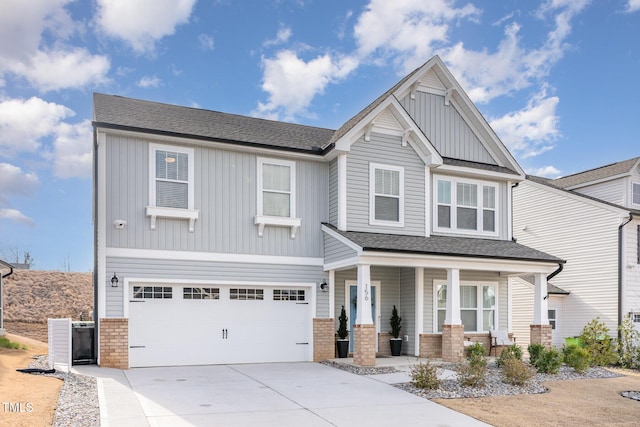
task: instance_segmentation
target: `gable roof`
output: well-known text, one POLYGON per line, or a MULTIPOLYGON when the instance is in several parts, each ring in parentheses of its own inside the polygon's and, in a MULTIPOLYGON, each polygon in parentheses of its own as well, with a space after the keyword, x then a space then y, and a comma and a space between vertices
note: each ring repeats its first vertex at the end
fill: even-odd
POLYGON ((526 179, 531 182, 542 185, 573 196, 602 204, 608 206, 619 209, 625 212, 629 212, 635 216, 640 216, 640 210, 626 208, 626 207, 598 198, 572 190, 566 188, 560 187, 556 185, 555 180, 551 180, 546 178, 529 175, 527 175, 526 179))
POLYGON ((637 166, 640 161, 640 157, 636 157, 631 159, 626 160, 606 165, 585 171, 559 178, 551 180, 554 185, 561 188, 568 188, 577 187, 592 182, 597 181, 616 176, 629 174, 633 168, 637 166))
POLYGON ((443 236, 430 236, 430 237, 347 231, 341 231, 328 223, 322 224, 359 246, 365 251, 374 251, 452 256, 543 262, 564 263, 564 260, 537 250, 509 240, 499 240, 443 236))
POLYGON ((94 93, 94 126, 100 127, 199 139, 300 151, 322 154, 333 134, 334 130, 249 117, 214 111, 160 103, 104 94, 94 93))

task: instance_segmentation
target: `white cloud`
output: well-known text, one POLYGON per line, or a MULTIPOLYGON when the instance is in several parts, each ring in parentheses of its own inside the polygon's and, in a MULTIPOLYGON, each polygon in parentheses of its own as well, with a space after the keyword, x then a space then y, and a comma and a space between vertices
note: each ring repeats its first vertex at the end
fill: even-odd
POLYGON ((6 208, 7 209, 0 209, 0 220, 4 219, 15 222, 24 224, 30 226, 34 226, 35 222, 30 218, 26 216, 21 212, 19 210, 6 208))
POLYGON ((206 51, 209 50, 213 50, 215 46, 213 37, 209 35, 205 34, 200 34, 198 37, 199 44, 201 49, 206 51))
POLYGON ((54 176, 61 178, 70 178, 74 177, 87 178, 91 176, 92 166, 92 129, 90 120, 86 120, 76 124, 60 123, 57 129, 54 144, 54 176))
POLYGON ((562 172, 553 166, 544 166, 539 168, 531 169, 526 170, 527 174, 541 177, 550 178, 557 178, 560 174, 562 172))
POLYGON ((290 27, 280 27, 275 38, 268 40, 263 43, 263 46, 279 45, 287 42, 290 38, 292 34, 292 31, 290 27))
POLYGON ((535 13, 542 19, 552 13, 555 26, 548 34, 542 46, 536 49, 527 49, 522 45, 519 37, 520 25, 516 23, 510 23, 505 28, 505 35, 494 53, 484 49, 479 51, 467 50, 462 43, 458 43, 446 50, 443 57, 472 100, 478 103, 486 103, 497 97, 524 89, 543 79, 549 74, 551 67, 561 59, 568 46, 566 39, 571 31, 571 19, 586 7, 589 1, 585 0, 550 0, 542 5, 535 13))
POLYGON ((386 0, 371 0, 366 9, 359 17, 354 29, 354 34, 358 45, 359 55, 363 57, 371 56, 386 57, 391 57, 398 68, 404 73, 417 66, 433 55, 434 48, 447 42, 448 31, 450 23, 464 18, 474 20, 478 18, 480 11, 470 3, 458 8, 454 7, 452 0, 398 0, 393 2, 386 0))
POLYGON ((270 95, 267 103, 259 103, 258 107, 253 113, 258 116, 272 119, 281 118, 292 121, 296 115, 307 115, 307 109, 315 95, 323 93, 326 86, 346 77, 359 64, 354 57, 333 57, 327 53, 306 62, 291 50, 284 50, 277 53, 276 58, 263 58, 263 64, 264 68, 262 89, 270 95))
POLYGON ((18 62, 8 67, 12 72, 23 77, 41 91, 48 91, 92 85, 98 85, 108 81, 106 76, 110 66, 110 62, 107 56, 90 54, 86 49, 76 48, 71 50, 36 51, 26 62, 18 62))
POLYGON ((35 191, 39 184, 39 180, 36 174, 24 172, 20 167, 6 163, 0 163, 0 195, 6 196, 7 195, 31 196, 35 191))
POLYGON ((148 52, 153 50, 156 42, 166 36, 172 35, 175 31, 177 26, 187 23, 197 0, 98 0, 98 11, 96 19, 98 25, 106 34, 123 40, 131 46, 136 52, 148 52))
POLYGON ((36 97, 25 100, 21 99, 11 99, 0 101, 0 146, 3 155, 12 155, 18 152, 35 152, 40 146, 40 139, 55 134, 61 121, 74 115, 73 111, 62 105, 45 101, 36 97))
POLYGON ((640 10, 640 0, 628 0, 626 11, 628 13, 632 13, 640 10))
POLYGON ((144 88, 155 87, 159 87, 161 83, 161 80, 156 76, 144 76, 137 82, 138 86, 144 88))
POLYGON ((106 81, 106 75, 110 65, 107 57, 103 55, 93 55, 83 48, 71 48, 64 44, 76 32, 84 31, 83 23, 73 21, 65 7, 74 0, 34 0, 26 2, 19 0, 5 0, 0 3, 0 83, 4 74, 10 73, 27 80, 32 86, 41 91, 57 90, 65 88, 79 88, 89 84, 99 84, 106 81), (43 36, 44 32, 48 34, 52 40, 49 47, 43 36))
POLYGON ((502 117, 490 120, 490 125, 509 149, 517 156, 523 159, 536 156, 553 148, 553 143, 560 135, 558 124, 559 119, 555 112, 560 99, 554 96, 548 97, 544 90, 532 99, 524 109, 509 113, 502 117))

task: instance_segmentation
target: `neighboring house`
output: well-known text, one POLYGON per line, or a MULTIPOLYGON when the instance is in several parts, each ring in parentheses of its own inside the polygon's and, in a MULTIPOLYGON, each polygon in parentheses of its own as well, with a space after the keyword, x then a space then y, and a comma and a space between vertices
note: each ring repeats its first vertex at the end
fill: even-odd
MULTIPOLYGON (((552 180, 532 177, 520 183, 513 193, 514 210, 513 215, 514 236, 518 242, 561 257, 567 261, 562 273, 552 279, 552 283, 569 294, 560 295, 549 293, 550 318, 554 318, 553 343, 558 346, 564 344, 564 337, 578 336, 588 322, 597 317, 607 325, 611 335, 616 336, 618 326, 625 315, 632 314, 638 327, 640 325, 640 197, 640 157, 552 180)), ((513 301, 530 298, 523 280, 513 279, 513 301)), ((525 306, 518 310, 514 303, 514 329, 520 328, 529 321, 525 306)))
POLYGON ((534 277, 536 292, 531 301, 534 340, 550 343, 545 296, 547 277, 562 266, 563 260, 512 241, 512 186, 526 178, 523 171, 437 56, 410 74, 335 131, 101 94, 94 94, 96 279, 100 365, 119 367, 323 360, 334 357, 336 322, 343 304, 347 309, 355 364, 374 365, 376 354, 389 354, 389 320, 394 304, 402 317, 403 353, 457 360, 463 351, 464 337, 489 343, 489 329, 508 329, 510 321, 508 276, 525 273, 534 277))

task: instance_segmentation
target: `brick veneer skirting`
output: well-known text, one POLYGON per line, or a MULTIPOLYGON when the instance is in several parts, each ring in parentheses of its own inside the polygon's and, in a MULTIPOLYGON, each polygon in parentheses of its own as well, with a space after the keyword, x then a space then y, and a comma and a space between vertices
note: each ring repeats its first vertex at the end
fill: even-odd
POLYGON ((354 338, 354 364, 361 366, 375 366, 376 352, 376 332, 375 325, 371 324, 356 324, 353 326, 354 338))
POLYGON ((391 356, 391 352, 390 343, 391 334, 389 333, 379 333, 378 336, 378 355, 381 356, 391 356))
POLYGON ((326 360, 335 358, 336 347, 335 343, 334 322, 334 318, 313 318, 313 362, 320 362, 326 360))
POLYGON ((129 369, 128 350, 129 350, 128 337, 128 318, 103 318, 99 320, 99 330, 100 335, 99 339, 100 349, 100 366, 105 367, 121 369, 129 369))

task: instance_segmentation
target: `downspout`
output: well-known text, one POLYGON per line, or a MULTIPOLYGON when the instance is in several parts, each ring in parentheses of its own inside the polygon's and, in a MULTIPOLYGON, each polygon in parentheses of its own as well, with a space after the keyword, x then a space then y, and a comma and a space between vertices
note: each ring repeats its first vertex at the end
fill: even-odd
POLYGON ((94 354, 97 360, 99 353, 99 310, 98 285, 99 287, 98 274, 98 222, 97 220, 98 214, 98 148, 97 131, 95 125, 93 128, 93 210, 94 240, 94 257, 93 280, 94 287, 93 292, 93 296, 94 302, 93 307, 94 335, 94 354))
POLYGON ((551 281, 550 280, 561 272, 563 271, 564 264, 563 263, 559 263, 558 265, 558 269, 557 269, 549 275, 547 277, 547 281, 551 281))
MULTIPOLYGON (((622 235, 624 226, 631 222, 633 219, 633 215, 630 211, 629 218, 618 227, 618 326, 622 325, 623 317, 622 309, 623 297, 623 282, 622 278, 623 272, 623 261, 622 257, 623 249, 623 235, 622 235)), ((618 342, 620 342, 621 336, 621 332, 618 328, 618 342)))
POLYGON ((0 264, 1 263, 6 266, 9 267, 10 270, 9 273, 2 275, 2 279, 3 279, 12 275, 14 271, 14 269, 12 265, 8 263, 2 262, 0 260, 0 264))

